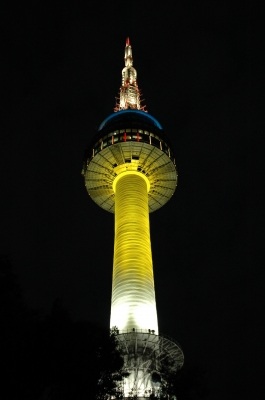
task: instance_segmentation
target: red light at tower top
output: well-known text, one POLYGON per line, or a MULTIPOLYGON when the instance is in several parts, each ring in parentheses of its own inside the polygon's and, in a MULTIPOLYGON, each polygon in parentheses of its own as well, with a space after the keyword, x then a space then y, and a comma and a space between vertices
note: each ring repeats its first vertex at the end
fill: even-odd
POLYGON ((126 39, 126 46, 130 46, 130 39, 128 36, 126 39))

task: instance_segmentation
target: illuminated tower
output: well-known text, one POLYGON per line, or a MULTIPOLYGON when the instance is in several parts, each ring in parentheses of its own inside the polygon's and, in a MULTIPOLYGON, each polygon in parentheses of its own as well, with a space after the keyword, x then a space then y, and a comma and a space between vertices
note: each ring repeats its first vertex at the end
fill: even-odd
POLYGON ((119 346, 124 358, 124 368, 129 374, 124 383, 124 396, 149 397, 151 393, 159 396, 161 378, 159 374, 163 360, 168 358, 177 370, 183 366, 183 353, 179 345, 174 341, 158 334, 158 327, 150 236, 149 214, 163 206, 173 195, 177 182, 177 175, 173 150, 159 122, 140 106, 140 93, 137 83, 137 73, 133 66, 132 49, 127 37, 125 51, 125 66, 122 71, 122 84, 118 101, 113 113, 103 121, 85 153, 83 173, 87 190, 90 196, 99 206, 115 215, 115 230, 110 328, 117 327, 119 346))

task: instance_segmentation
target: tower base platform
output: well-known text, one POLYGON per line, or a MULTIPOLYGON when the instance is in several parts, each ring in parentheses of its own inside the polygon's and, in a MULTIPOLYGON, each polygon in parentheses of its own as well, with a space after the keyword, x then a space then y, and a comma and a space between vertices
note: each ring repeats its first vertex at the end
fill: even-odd
POLYGON ((183 352, 179 344, 171 339, 161 335, 157 335, 150 331, 133 330, 131 331, 121 331, 117 334, 118 346, 124 360, 124 372, 128 372, 128 376, 124 378, 122 390, 125 398, 129 397, 146 398, 151 396, 160 397, 161 385, 163 381, 163 368, 170 368, 172 372, 180 369, 184 362, 184 357, 183 352))

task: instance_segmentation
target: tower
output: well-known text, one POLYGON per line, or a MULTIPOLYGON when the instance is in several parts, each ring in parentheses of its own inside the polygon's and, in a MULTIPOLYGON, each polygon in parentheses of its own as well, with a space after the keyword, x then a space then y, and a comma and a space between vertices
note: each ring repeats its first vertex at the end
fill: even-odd
POLYGON ((124 361, 124 370, 128 372, 128 377, 124 381, 124 397, 148 397, 152 394, 159 397, 161 378, 160 373, 164 360, 169 359, 173 369, 181 369, 184 359, 182 349, 178 343, 159 334, 156 305, 150 235, 149 214, 163 206, 173 196, 177 182, 177 174, 174 155, 171 145, 159 122, 141 107, 140 92, 137 83, 137 74, 133 65, 132 50, 129 38, 127 37, 125 51, 125 66, 122 71, 122 82, 118 101, 113 113, 104 120, 85 152, 83 173, 87 190, 91 198, 103 209, 115 214, 115 228, 111 314, 110 326, 118 329, 117 339, 124 361))

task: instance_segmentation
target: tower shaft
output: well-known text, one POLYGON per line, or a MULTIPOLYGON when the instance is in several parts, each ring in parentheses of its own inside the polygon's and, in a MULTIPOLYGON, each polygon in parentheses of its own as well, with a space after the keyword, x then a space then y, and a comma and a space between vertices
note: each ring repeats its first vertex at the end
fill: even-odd
POLYGON ((111 318, 111 327, 117 326, 119 330, 126 330, 139 329, 143 331, 154 330, 158 335, 158 329, 152 260, 149 217, 148 196, 148 192, 150 185, 148 179, 141 173, 134 171, 130 171, 119 174, 113 183, 115 194, 115 234, 114 255, 111 318))

